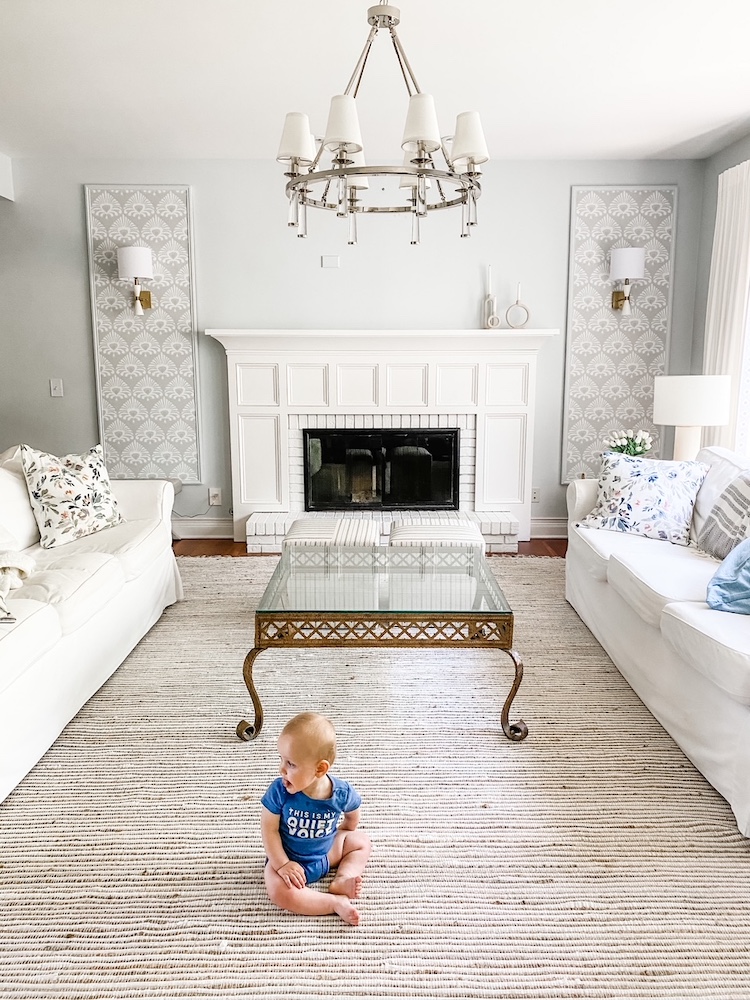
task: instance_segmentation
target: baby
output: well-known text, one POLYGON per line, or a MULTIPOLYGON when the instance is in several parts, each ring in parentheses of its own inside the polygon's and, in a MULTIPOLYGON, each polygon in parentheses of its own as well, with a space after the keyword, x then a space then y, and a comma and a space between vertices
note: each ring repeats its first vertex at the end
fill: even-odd
POLYGON ((345 922, 359 924, 359 913, 351 901, 360 895, 363 872, 371 851, 371 843, 367 834, 357 829, 361 796, 350 784, 330 773, 336 754, 336 733, 330 721, 316 713, 304 712, 287 722, 279 737, 280 775, 269 787, 262 799, 261 834, 267 857, 265 880, 269 898, 278 906, 298 914, 313 915, 337 913, 345 922), (335 867, 336 873, 327 893, 308 888, 335 867))

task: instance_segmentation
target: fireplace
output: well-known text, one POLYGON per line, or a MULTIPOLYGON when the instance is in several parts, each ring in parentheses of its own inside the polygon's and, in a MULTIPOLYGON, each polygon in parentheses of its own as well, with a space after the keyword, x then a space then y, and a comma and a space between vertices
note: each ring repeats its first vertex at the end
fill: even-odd
POLYGON ((375 429, 369 430, 303 429, 303 462, 305 509, 310 511, 333 510, 397 510, 402 509, 457 510, 459 506, 459 428, 441 428, 437 429, 375 429))

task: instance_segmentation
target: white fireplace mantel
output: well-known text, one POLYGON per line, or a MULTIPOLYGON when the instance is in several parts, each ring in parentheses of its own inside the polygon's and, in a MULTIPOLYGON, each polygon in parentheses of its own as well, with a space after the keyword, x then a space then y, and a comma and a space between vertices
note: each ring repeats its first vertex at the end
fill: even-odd
POLYGON ((251 513, 302 510, 301 432, 304 427, 460 426, 461 432, 460 507, 471 510, 507 510, 519 520, 519 540, 529 538, 533 433, 537 353, 548 339, 558 334, 559 330, 205 330, 206 334, 222 343, 227 353, 235 540, 245 538, 245 521, 251 513))

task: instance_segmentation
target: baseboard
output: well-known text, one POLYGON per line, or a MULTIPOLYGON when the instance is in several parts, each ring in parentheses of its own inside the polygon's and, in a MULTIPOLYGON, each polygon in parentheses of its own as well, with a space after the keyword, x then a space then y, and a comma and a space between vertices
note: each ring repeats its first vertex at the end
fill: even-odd
POLYGON ((181 517, 172 515, 172 533, 174 539, 233 538, 233 521, 229 518, 181 517))
POLYGON ((567 519, 563 518, 532 518, 530 525, 530 534, 531 538, 567 538, 567 519))

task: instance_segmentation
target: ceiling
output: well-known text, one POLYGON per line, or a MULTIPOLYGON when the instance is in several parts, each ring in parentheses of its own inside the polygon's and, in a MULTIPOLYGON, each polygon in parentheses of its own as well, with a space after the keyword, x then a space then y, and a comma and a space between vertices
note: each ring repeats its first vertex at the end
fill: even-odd
MULTIPOLYGON (((370 0, 0 0, 0 152, 12 158, 51 156, 164 159, 203 158, 274 160, 286 110, 307 111, 316 135, 324 130, 330 96, 343 92, 367 36, 366 13, 370 0)), ((749 0, 567 0, 394 0, 401 10, 399 34, 421 89, 434 95, 442 132, 451 134, 458 111, 480 110, 492 159, 702 158, 750 132, 750 59, 747 47, 750 12, 749 0)), ((366 157, 398 163, 407 94, 386 32, 381 31, 375 41, 358 99, 366 157)))

